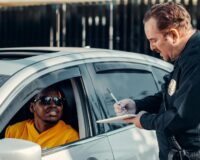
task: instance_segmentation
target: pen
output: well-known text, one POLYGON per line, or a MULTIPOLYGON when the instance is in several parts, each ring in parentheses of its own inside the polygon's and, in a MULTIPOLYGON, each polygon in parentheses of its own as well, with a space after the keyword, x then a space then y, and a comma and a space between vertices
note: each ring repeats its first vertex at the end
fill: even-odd
MULTIPOLYGON (((114 95, 110 90, 108 87, 107 90, 115 102, 116 103, 119 105, 120 105, 120 103, 114 95)), ((127 112, 126 108, 121 106, 121 109, 123 113, 126 112, 127 112)))
POLYGON ((120 103, 110 90, 110 89, 107 88, 108 91, 111 96, 115 102, 115 103, 120 104, 120 103))

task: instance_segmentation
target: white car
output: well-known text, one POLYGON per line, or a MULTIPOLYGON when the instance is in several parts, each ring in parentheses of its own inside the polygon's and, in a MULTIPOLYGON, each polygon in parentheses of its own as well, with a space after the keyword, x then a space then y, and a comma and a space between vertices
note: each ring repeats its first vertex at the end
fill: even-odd
POLYGON ((136 128, 133 124, 119 123, 96 123, 97 120, 108 118, 115 116, 113 105, 115 102, 108 92, 109 88, 118 100, 125 98, 139 99, 155 93, 161 89, 161 85, 163 81, 162 77, 173 69, 172 65, 161 60, 141 54, 118 51, 99 49, 73 48, 17 48, 9 49, 0 49, 0 139, 0 159, 13 160, 95 160, 154 160, 158 159, 158 147, 156 138, 154 132, 136 128), (80 140, 72 143, 45 150, 41 150, 40 146, 32 142, 15 139, 4 139, 5 128, 9 125, 29 118, 30 114, 27 105, 31 98, 42 89, 53 84, 58 84, 67 98, 68 105, 64 107, 66 110, 63 115, 63 120, 71 125, 79 132, 80 140))

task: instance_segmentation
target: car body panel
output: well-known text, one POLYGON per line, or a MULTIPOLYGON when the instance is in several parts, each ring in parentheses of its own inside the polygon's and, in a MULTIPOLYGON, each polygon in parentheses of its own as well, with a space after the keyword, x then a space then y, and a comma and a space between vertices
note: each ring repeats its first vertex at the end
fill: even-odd
POLYGON ((133 125, 131 125, 117 131, 113 131, 109 133, 107 133, 109 141, 112 147, 113 152, 115 156, 115 160, 119 160, 123 159, 124 160, 138 159, 145 160, 148 156, 148 159, 157 159, 158 148, 154 147, 157 146, 157 142, 154 140, 152 139, 156 139, 155 134, 154 132, 143 130, 137 128, 133 125), (119 138, 120 140, 120 145, 119 142, 119 138), (132 144, 133 145, 128 145, 128 144, 132 144), (125 137, 127 138, 122 138, 125 137))
POLYGON ((42 160, 82 160, 114 160, 114 159, 110 145, 107 139, 104 135, 100 135, 102 136, 97 136, 88 140, 86 140, 83 142, 76 142, 70 145, 70 143, 67 148, 63 147, 64 148, 59 148, 59 150, 54 149, 53 153, 49 151, 49 155, 48 153, 43 153, 43 155, 42 160))

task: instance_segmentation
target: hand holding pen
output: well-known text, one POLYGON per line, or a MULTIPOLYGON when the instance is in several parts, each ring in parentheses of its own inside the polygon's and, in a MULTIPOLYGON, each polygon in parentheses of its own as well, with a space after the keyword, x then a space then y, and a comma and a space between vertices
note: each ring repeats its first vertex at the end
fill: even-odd
POLYGON ((115 102, 114 107, 114 109, 116 113, 118 116, 126 114, 135 114, 136 112, 136 106, 135 101, 134 101, 131 99, 125 99, 118 101, 117 99, 109 89, 107 88, 108 91, 111 96, 115 102))
POLYGON ((127 111, 125 107, 126 106, 122 104, 120 100, 119 102, 117 99, 114 95, 110 90, 110 89, 107 88, 107 92, 108 91, 110 95, 113 99, 115 102, 114 107, 115 111, 118 116, 121 115, 123 115, 127 113, 127 111))

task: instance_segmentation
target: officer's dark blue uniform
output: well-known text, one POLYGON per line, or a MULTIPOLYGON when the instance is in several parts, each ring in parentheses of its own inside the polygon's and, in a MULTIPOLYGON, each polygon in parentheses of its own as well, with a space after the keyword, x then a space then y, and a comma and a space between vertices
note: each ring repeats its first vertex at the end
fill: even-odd
POLYGON ((180 56, 176 61, 174 65, 174 69, 172 73, 165 77, 165 83, 162 88, 162 91, 158 93, 153 96, 149 96, 142 100, 136 100, 137 112, 144 110, 148 112, 141 116, 141 123, 143 128, 151 130, 156 130, 159 146, 160 151, 159 155, 161 160, 166 160, 171 147, 167 138, 174 135, 182 148, 188 151, 188 153, 191 158, 196 156, 195 160, 200 159, 200 93, 200 33, 198 30, 189 40, 186 45, 180 56))

